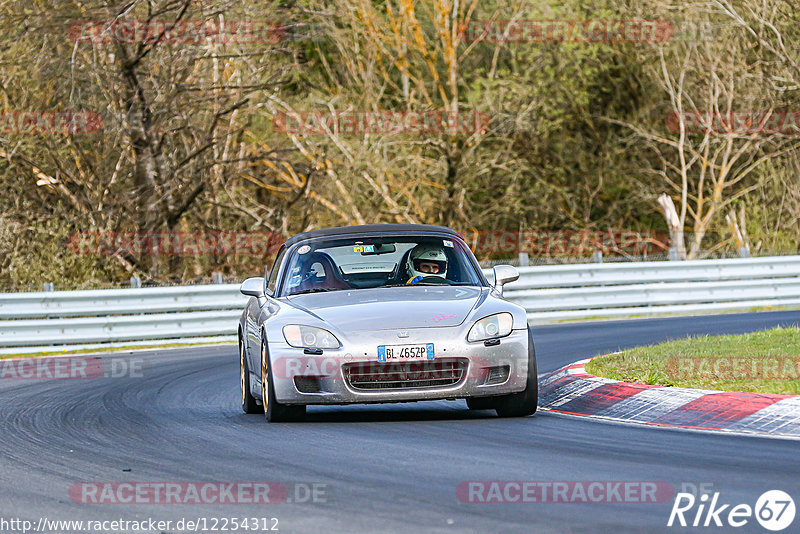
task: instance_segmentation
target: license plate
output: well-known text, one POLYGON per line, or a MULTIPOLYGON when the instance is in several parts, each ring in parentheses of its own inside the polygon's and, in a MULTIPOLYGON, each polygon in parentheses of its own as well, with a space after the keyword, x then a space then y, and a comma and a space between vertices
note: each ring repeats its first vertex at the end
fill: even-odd
POLYGON ((402 345, 386 345, 378 346, 378 362, 384 362, 410 361, 429 360, 434 360, 434 343, 428 343, 426 344, 402 345))

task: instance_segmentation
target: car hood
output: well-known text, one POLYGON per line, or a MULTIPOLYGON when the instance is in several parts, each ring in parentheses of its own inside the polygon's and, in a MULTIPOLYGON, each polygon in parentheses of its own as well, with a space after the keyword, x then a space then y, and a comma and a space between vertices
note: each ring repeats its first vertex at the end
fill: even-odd
POLYGON ((470 286, 411 286, 401 287, 333 291, 324 293, 312 293, 287 297, 287 301, 296 307, 339 329, 346 331, 353 331, 432 327, 449 327, 461 325, 480 297, 482 288, 470 286))

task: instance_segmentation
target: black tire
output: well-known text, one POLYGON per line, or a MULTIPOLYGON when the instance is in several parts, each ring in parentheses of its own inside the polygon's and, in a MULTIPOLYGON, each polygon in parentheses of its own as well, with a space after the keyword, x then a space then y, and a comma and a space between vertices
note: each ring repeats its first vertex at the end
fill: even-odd
POLYGON ((240 385, 242 405, 243 412, 247 414, 252 414, 263 413, 262 407, 257 402, 250 390, 250 372, 248 363, 244 353, 244 344, 240 337, 239 342, 240 370, 240 385))
POLYGON ((261 374, 263 407, 265 416, 268 422, 287 422, 300 421, 304 419, 306 412, 306 405, 286 405, 278 403, 275 398, 275 392, 273 382, 272 370, 269 361, 266 340, 262 339, 261 346, 261 374))
POLYGON ((499 417, 520 417, 532 415, 536 412, 538 405, 538 379, 536 358, 533 337, 530 326, 528 326, 528 368, 526 389, 518 393, 495 398, 494 407, 499 417))

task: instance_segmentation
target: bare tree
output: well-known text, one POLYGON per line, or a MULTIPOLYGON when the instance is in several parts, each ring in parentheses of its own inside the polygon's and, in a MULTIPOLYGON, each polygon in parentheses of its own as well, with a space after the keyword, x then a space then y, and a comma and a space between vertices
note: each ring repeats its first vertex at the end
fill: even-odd
MULTIPOLYGON (((63 199, 80 218, 76 228, 144 232, 174 232, 186 223, 186 215, 193 211, 196 217, 191 225, 220 230, 228 207, 218 202, 208 204, 202 198, 220 200, 231 185, 264 158, 276 155, 246 142, 245 133, 256 111, 259 94, 280 87, 292 59, 280 60, 279 28, 260 28, 257 33, 243 22, 268 18, 264 10, 234 8, 225 1, 197 4, 189 0, 154 0, 130 3, 118 9, 80 0, 50 0, 26 26, 16 26, 21 44, 39 51, 37 72, 30 72, 31 57, 5 57, 19 70, 6 86, 7 94, 25 99, 21 106, 38 110, 55 106, 68 109, 88 109, 103 116, 103 131, 97 134, 49 136, 43 145, 36 139, 22 139, 17 145, 0 142, 6 162, 32 176, 40 193, 52 203, 63 199), (53 87, 38 94, 24 86, 19 74, 26 71, 38 83, 48 75, 55 76, 53 87)), ((154 276, 165 267, 152 257, 122 253, 118 258, 127 270, 138 270, 154 276)), ((273 223, 259 216, 254 217, 266 229, 273 229, 273 223)), ((16 5, 10 11, 21 14, 16 5)))
MULTIPOLYGON (((654 126, 609 119, 630 129, 650 147, 658 162, 651 171, 662 178, 665 188, 676 198, 679 228, 692 230, 687 259, 699 257, 708 231, 733 203, 759 188, 764 176, 755 172, 761 165, 796 150, 800 145, 796 138, 777 128, 771 127, 781 115, 775 111, 776 98, 765 92, 766 74, 759 63, 750 61, 747 38, 739 28, 732 27, 724 38, 685 41, 675 44, 661 44, 654 48, 655 59, 644 63, 666 98, 665 111, 654 126)), ((673 222, 667 213, 668 227, 673 222)), ((722 246, 720 242, 710 248, 722 246)))

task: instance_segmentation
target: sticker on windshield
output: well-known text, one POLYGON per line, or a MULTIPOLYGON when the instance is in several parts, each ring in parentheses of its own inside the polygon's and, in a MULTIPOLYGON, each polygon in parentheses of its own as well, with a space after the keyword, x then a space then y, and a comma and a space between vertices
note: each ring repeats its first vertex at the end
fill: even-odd
POLYGON ((311 249, 312 248, 308 245, 304 245, 300 247, 297 252, 302 255, 308 253, 311 249))
POLYGON ((443 245, 447 247, 453 248, 454 246, 452 241, 450 240, 443 240, 443 245))
POLYGON ((373 253, 374 251, 374 245, 357 245, 353 247, 354 253, 373 253))

